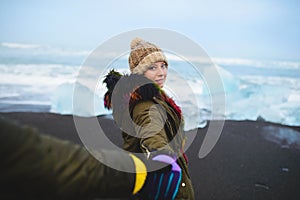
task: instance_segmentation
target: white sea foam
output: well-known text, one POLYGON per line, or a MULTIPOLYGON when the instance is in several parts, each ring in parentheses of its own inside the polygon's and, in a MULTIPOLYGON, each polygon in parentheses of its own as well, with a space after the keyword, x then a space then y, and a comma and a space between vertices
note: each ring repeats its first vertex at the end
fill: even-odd
POLYGON ((16 43, 12 43, 5 42, 1 43, 1 46, 9 48, 20 49, 34 49, 39 47, 41 46, 36 44, 32 44, 16 43))
POLYGON ((73 66, 62 65, 52 64, 22 64, 12 65, 0 64, 0 84, 23 85, 27 85, 32 87, 32 89, 36 88, 45 87, 54 87, 65 82, 71 81, 75 81, 78 71, 79 67, 73 66))
POLYGON ((216 58, 212 58, 212 61, 217 64, 219 65, 238 66, 247 66, 259 68, 280 69, 300 69, 300 62, 290 61, 282 61, 262 60, 245 59, 237 58, 220 58, 214 57, 216 58))
MULTIPOLYGON (((183 62, 179 56, 169 56, 170 71, 165 88, 181 107, 186 117, 186 129, 204 125, 206 120, 226 117, 226 119, 241 120, 249 119, 254 121, 258 118, 277 123, 300 126, 300 62, 280 61, 262 61, 234 58, 211 58, 217 64, 216 68, 222 79, 226 99, 225 112, 212 109, 211 100, 212 96, 217 97, 222 94, 222 88, 213 91, 208 87, 205 73, 210 74, 211 69, 207 67, 211 60, 207 58, 187 58, 200 63, 201 67, 201 73, 191 63, 183 62)), ((83 96, 93 96, 95 104, 87 106, 87 102, 82 101, 81 108, 76 111, 76 115, 91 115, 106 114, 107 112, 103 107, 103 102, 102 98, 105 92, 105 87, 102 83, 104 76, 110 68, 114 68, 124 73, 129 73, 127 60, 123 56, 112 62, 110 66, 100 66, 96 63, 90 66, 81 66, 84 56, 88 55, 90 51, 80 51, 55 48, 31 44, 1 43, 0 50, 5 59, 0 62, 0 103, 16 104, 50 105, 52 112, 74 114, 74 112, 70 106, 72 101, 72 86, 77 80, 80 85, 79 92, 83 96), (22 63, 25 59, 26 63, 22 63)), ((107 52, 106 56, 116 56, 116 54, 107 52)), ((9 108, 13 111, 13 107, 9 108)))

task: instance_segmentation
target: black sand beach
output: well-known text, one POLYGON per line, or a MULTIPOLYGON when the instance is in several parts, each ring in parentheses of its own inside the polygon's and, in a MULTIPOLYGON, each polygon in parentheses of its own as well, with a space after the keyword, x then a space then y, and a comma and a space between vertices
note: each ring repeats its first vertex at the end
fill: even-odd
MULTIPOLYGON (((205 158, 201 159, 198 156, 200 147, 208 128, 198 129, 197 135, 192 144, 187 151, 191 176, 194 184, 195 194, 197 200, 227 199, 234 200, 238 199, 245 200, 286 200, 299 200, 300 198, 300 135, 300 127, 292 127, 269 123, 261 121, 226 121, 223 131, 220 138, 214 148, 205 158), (270 133, 295 134, 297 142, 292 143, 287 140, 278 141, 265 139, 270 133)), ((6 118, 16 121, 21 125, 27 125, 35 127, 42 132, 62 139, 71 141, 78 144, 82 144, 74 125, 73 117, 69 115, 62 115, 47 113, 27 113, 1 113, 0 116, 6 118)), ((120 133, 111 119, 99 115, 98 120, 101 126, 109 138, 117 145, 121 145, 122 141, 120 133)))

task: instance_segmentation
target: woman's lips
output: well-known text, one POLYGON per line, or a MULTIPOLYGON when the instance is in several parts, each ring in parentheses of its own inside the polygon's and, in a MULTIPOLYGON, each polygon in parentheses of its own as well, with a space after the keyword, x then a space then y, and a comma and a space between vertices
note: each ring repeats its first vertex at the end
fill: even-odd
POLYGON ((154 81, 158 84, 163 84, 164 83, 164 79, 159 79, 154 81))

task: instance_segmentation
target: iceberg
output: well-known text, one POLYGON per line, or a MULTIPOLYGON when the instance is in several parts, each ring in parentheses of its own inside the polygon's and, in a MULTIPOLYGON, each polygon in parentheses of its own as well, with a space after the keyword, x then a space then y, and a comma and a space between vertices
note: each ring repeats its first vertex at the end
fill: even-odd
MULTIPOLYGON (((166 87, 164 88, 175 100, 182 108, 186 120, 185 129, 188 130, 199 127, 204 127, 207 120, 229 119, 230 120, 253 120, 264 119, 265 121, 288 125, 296 126, 300 126, 300 106, 299 81, 293 78, 285 78, 271 77, 266 74, 259 76, 244 75, 239 75, 220 66, 216 66, 217 72, 219 73, 223 87, 218 87, 211 89, 208 86, 207 81, 202 77, 215 79, 210 67, 204 68, 203 73, 208 73, 210 76, 199 77, 182 72, 170 71, 166 87), (225 98, 225 112, 221 109, 213 109, 211 101, 212 97, 218 102, 218 99, 225 98)), ((105 88, 99 88, 96 92, 83 84, 76 82, 66 82, 61 84, 53 91, 51 99, 51 112, 66 114, 71 114, 81 116, 93 116, 111 114, 111 111, 106 110, 103 105, 103 100, 102 98, 105 88), (76 98, 73 94, 76 87, 76 98), (74 97, 76 102, 76 106, 74 108, 74 97)), ((184 63, 178 62, 178 68, 184 63)), ((214 87, 214 85, 209 86, 214 87)))
POLYGON ((73 83, 64 83, 58 86, 54 91, 52 95, 51 102, 51 108, 50 112, 58 113, 63 114, 69 114, 86 117, 95 116, 105 114, 111 114, 111 112, 105 109, 103 105, 104 105, 103 100, 87 87, 80 83, 77 82, 73 83), (76 105, 74 105, 74 100, 76 97, 76 105), (76 93, 73 92, 76 88, 76 93))
POLYGON ((263 127, 263 129, 262 136, 267 140, 271 142, 275 143, 279 145, 283 148, 295 148, 299 150, 300 150, 300 132, 297 131, 287 127, 283 127, 265 126, 267 127, 263 127))

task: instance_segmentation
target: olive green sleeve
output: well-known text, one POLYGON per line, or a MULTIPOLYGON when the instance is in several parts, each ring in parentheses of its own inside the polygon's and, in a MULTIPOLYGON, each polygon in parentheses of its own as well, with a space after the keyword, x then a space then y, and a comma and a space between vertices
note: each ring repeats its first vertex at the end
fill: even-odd
MULTIPOLYGON (((127 173, 115 170, 106 166, 93 157, 84 147, 41 134, 30 128, 22 128, 0 118, 1 137, 0 152, 1 157, 0 170, 0 197, 9 198, 19 197, 34 199, 92 199, 106 197, 112 198, 129 197, 132 193, 135 181, 135 174, 127 173)), ((131 157, 127 154, 120 152, 114 152, 102 151, 98 152, 101 159, 111 159, 110 162, 119 165, 119 169, 123 167, 128 169, 128 167, 134 168, 134 163, 131 157)))
POLYGON ((167 120, 167 115, 165 111, 161 106, 150 101, 145 101, 147 102, 142 102, 138 104, 134 107, 133 112, 132 118, 135 125, 136 134, 140 139, 140 144, 143 151, 147 153, 158 150, 163 150, 161 149, 167 150, 173 152, 172 148, 170 148, 166 132, 165 131, 165 124, 167 120))

